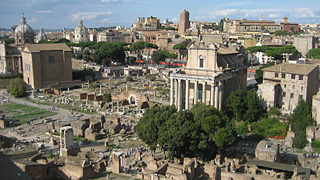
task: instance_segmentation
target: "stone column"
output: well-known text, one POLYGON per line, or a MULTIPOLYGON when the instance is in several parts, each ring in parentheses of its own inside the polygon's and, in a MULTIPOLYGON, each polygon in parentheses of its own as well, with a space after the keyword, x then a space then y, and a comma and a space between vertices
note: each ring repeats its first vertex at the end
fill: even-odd
POLYGON ((174 85, 173 81, 175 80, 171 79, 170 78, 171 83, 170 81, 170 105, 173 105, 174 103, 174 85))
POLYGON ((202 94, 202 103, 206 104, 206 82, 203 82, 202 89, 203 89, 202 94))
POLYGON ((222 107, 222 103, 223 91, 223 81, 220 81, 219 84, 219 107, 218 105, 219 109, 220 111, 222 107))
POLYGON ((175 93, 174 102, 177 109, 178 107, 178 80, 177 79, 173 80, 175 81, 175 93))
POLYGON ((197 88, 198 84, 198 82, 199 81, 195 80, 194 85, 194 105, 197 103, 198 99, 198 86, 197 88))
POLYGON ((215 97, 214 106, 217 110, 218 109, 219 99, 219 86, 215 86, 215 97))
POLYGON ((177 109, 180 110, 181 109, 182 99, 182 86, 181 79, 178 79, 178 104, 177 109))
POLYGON ((185 109, 189 109, 189 80, 186 80, 186 89, 185 104, 185 109))
POLYGON ((211 83, 211 87, 210 96, 210 105, 214 106, 214 92, 215 94, 214 89, 214 83, 211 83))

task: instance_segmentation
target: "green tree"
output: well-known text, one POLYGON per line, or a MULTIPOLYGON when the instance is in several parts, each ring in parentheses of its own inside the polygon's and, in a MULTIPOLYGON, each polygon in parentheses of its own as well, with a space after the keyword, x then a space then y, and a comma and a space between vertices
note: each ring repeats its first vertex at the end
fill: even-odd
POLYGON ((177 44, 173 46, 174 51, 175 50, 178 50, 179 55, 178 56, 180 60, 181 55, 181 51, 184 50, 186 50, 186 46, 183 44, 177 44))
POLYGON ((14 78, 16 79, 11 79, 9 83, 11 84, 9 84, 9 88, 8 90, 11 96, 18 97, 22 97, 24 96, 27 89, 27 85, 25 83, 22 79, 23 78, 14 78))
POLYGON ((3 41, 7 44, 11 44, 16 42, 15 41, 14 38, 8 38, 10 39, 6 39, 3 41))
MULTIPOLYGON (((122 45, 118 43, 104 43, 99 47, 99 51, 101 54, 103 58, 104 56, 104 61, 120 62, 124 64, 125 56, 124 49, 122 45)), ((105 62, 104 62, 104 64, 109 64, 105 62)))
POLYGON ((277 30, 279 31, 275 31, 275 35, 278 36, 284 36, 291 35, 289 32, 285 31, 277 30))
POLYGON ((307 58, 318 59, 320 59, 320 48, 316 48, 314 49, 310 49, 306 55, 307 58))
POLYGON ((293 113, 289 119, 289 121, 292 125, 292 129, 295 133, 295 137, 293 143, 294 147, 301 148, 299 149, 304 148, 307 142, 306 137, 306 128, 309 126, 313 125, 314 121, 314 120, 312 117, 311 110, 308 104, 302 99, 300 99, 297 106, 296 107, 293 111, 293 113))
POLYGON ((246 94, 243 90, 237 89, 239 90, 233 91, 231 92, 226 101, 227 105, 226 105, 229 111, 235 116, 236 120, 240 121, 242 120, 242 116, 244 113, 246 109, 245 99, 246 95, 246 94))
POLYGON ((230 126, 227 127, 218 129, 219 130, 215 133, 214 138, 215 144, 220 148, 231 145, 236 139, 236 133, 234 129, 230 126))
POLYGON ((83 59, 83 55, 81 54, 77 54, 76 59, 83 59))
POLYGON ((132 56, 129 56, 128 59, 127 65, 128 63, 130 65, 135 64, 136 60, 136 57, 132 56))
MULTIPOLYGON (((216 147, 214 137, 215 133, 221 128, 225 128, 230 125, 229 119, 222 111, 218 111, 212 106, 207 106, 204 104, 197 104, 190 110, 181 111, 177 112, 175 106, 169 106, 155 107, 148 109, 141 119, 139 123, 135 128, 139 137, 145 142, 146 142, 151 149, 154 149, 158 144, 161 148, 169 150, 170 157, 176 157, 180 158, 182 156, 193 157, 200 156, 210 160, 216 155, 211 151, 217 148, 216 147)), ((236 135, 231 127, 229 127, 228 131, 224 131, 224 136, 229 137, 218 145, 225 146, 229 145, 234 142, 236 135)))
POLYGON ((263 109, 261 103, 261 101, 258 96, 256 92, 252 91, 247 91, 247 93, 245 99, 245 103, 246 109, 244 114, 243 117, 245 120, 250 122, 257 121, 260 116, 262 115, 263 109))
POLYGON ((171 53, 167 50, 163 50, 162 53, 168 58, 172 59, 176 59, 177 58, 177 54, 171 53))
POLYGON ((103 95, 103 100, 106 102, 112 102, 112 97, 110 93, 107 93, 103 95))
POLYGON ((157 63, 159 66, 160 62, 164 62, 166 58, 165 54, 161 51, 156 51, 158 52, 154 52, 152 55, 152 61, 157 63))
POLYGON ((131 75, 130 75, 126 77, 126 81, 133 81, 133 79, 131 75))

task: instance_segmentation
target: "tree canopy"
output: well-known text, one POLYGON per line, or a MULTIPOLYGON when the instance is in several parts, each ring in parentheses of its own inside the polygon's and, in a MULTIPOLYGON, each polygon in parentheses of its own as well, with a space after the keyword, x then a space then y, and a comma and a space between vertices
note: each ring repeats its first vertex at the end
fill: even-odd
POLYGON ((256 92, 252 91, 249 91, 245 92, 242 90, 238 90, 231 92, 227 99, 227 105, 226 105, 230 113, 234 116, 236 120, 240 121, 242 120, 250 122, 256 121, 259 119, 263 112, 263 107, 262 109, 261 101, 258 96, 256 92))
POLYGON ((25 83, 22 78, 14 78, 16 79, 11 79, 9 83, 10 83, 9 86, 8 90, 11 96, 18 97, 22 97, 24 96, 27 89, 27 85, 25 83))
POLYGON ((173 46, 173 49, 176 50, 176 49, 179 50, 185 50, 186 48, 187 47, 183 44, 177 44, 173 46))
POLYGON ((184 156, 193 157, 200 156, 211 160, 215 155, 213 151, 218 147, 224 147, 233 143, 237 137, 234 129, 227 116, 221 111, 219 111, 212 106, 207 106, 203 104, 196 104, 191 110, 179 111, 178 113, 174 106, 153 107, 145 112, 139 123, 135 128, 140 139, 142 139, 149 146, 151 150, 155 149, 159 145, 160 147, 169 151, 171 157, 180 157, 184 156))
POLYGON ((293 113, 289 119, 290 124, 292 125, 292 129, 295 133, 295 137, 293 142, 293 146, 297 148, 304 148, 307 142, 306 137, 306 128, 309 126, 313 125, 314 121, 314 120, 312 117, 310 106, 302 99, 300 99, 297 106, 296 107, 293 111, 293 113))
POLYGON ((320 59, 320 48, 315 48, 317 49, 310 49, 306 55, 307 58, 318 59, 320 59))
POLYGON ((162 52, 164 51, 159 51, 155 52, 151 55, 152 59, 152 61, 158 63, 156 64, 160 64, 160 62, 164 62, 166 58, 166 55, 162 52))
POLYGON ((8 38, 10 39, 6 39, 3 41, 7 44, 11 44, 15 42, 14 38, 8 38))

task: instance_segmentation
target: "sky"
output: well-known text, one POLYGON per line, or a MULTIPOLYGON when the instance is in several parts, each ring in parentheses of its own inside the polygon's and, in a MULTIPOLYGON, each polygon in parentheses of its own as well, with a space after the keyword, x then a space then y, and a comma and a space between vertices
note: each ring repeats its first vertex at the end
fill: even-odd
POLYGON ((320 0, 0 0, 0 28, 10 28, 11 26, 20 24, 23 12, 28 24, 34 29, 40 29, 41 26, 45 29, 51 29, 74 28, 79 24, 79 20, 82 19, 84 24, 87 28, 96 27, 101 27, 118 25, 130 27, 133 23, 137 22, 137 17, 146 17, 155 16, 162 22, 167 19, 176 23, 178 23, 180 17, 180 13, 185 9, 190 12, 190 21, 220 21, 221 18, 226 17, 230 19, 239 19, 244 18, 250 20, 258 20, 261 13, 264 20, 274 20, 279 23, 282 17, 287 16, 290 22, 303 23, 320 23, 320 0))

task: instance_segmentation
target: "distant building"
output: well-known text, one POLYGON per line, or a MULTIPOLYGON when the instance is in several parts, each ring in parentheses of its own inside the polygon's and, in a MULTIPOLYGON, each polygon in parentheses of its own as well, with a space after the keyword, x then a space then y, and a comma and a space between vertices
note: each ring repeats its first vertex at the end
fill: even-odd
POLYGON ((83 25, 83 21, 81 19, 79 22, 79 25, 75 28, 74 33, 74 37, 73 41, 74 43, 87 42, 89 41, 89 34, 87 28, 83 25))
POLYGON ((218 47, 218 46, 210 42, 206 44, 202 40, 199 44, 193 42, 188 45, 188 61, 185 67, 175 73, 170 74, 171 89, 170 94, 170 105, 176 104, 174 105, 179 109, 189 109, 198 103, 202 103, 213 106, 220 110, 225 106, 225 102, 229 94, 233 91, 239 89, 246 90, 247 84, 247 70, 243 63, 243 59, 236 50, 234 51, 222 46, 218 47))
POLYGON ((299 24, 297 23, 290 23, 289 24, 288 19, 287 17, 283 17, 282 20, 282 22, 280 22, 280 26, 281 24, 283 28, 283 31, 285 31, 289 32, 293 34, 297 32, 299 32, 299 24))
POLYGON ((32 28, 26 23, 26 18, 22 14, 21 20, 21 24, 17 26, 13 26, 12 28, 12 32, 15 40, 15 43, 8 44, 3 41, 0 42, 0 74, 11 74, 22 73, 22 64, 21 49, 25 43, 34 43, 34 32, 32 28))
POLYGON ((245 19, 237 20, 225 20, 223 24, 223 31, 224 31, 228 33, 249 32, 259 32, 266 31, 270 32, 281 31, 287 31, 293 33, 299 32, 299 24, 295 23, 289 23, 287 17, 283 17, 282 22, 278 23, 278 24, 273 21, 267 20, 263 20, 263 16, 261 15, 259 20, 249 20, 245 19))
POLYGON ((278 30, 282 30, 282 26, 278 24, 275 23, 275 21, 263 20, 262 19, 258 20, 252 20, 242 19, 240 20, 225 20, 223 26, 223 31, 228 33, 247 32, 260 32, 264 30, 266 30, 270 32, 274 32, 278 30))
POLYGON ((319 39, 318 37, 310 36, 295 36, 294 39, 293 44, 300 53, 304 56, 312 49, 320 47, 319 46, 319 39))
POLYGON ((16 27, 14 35, 15 39, 15 43, 19 45, 22 45, 28 43, 34 43, 34 32, 32 28, 26 23, 26 19, 23 14, 21 18, 21 24, 16 27))
POLYGON ((184 11, 180 13, 180 17, 179 24, 178 33, 181 35, 183 35, 187 29, 191 28, 190 27, 189 12, 186 10, 184 10, 184 11))
POLYGON ((40 32, 39 33, 36 37, 36 43, 39 43, 37 42, 44 40, 42 41, 47 41, 47 36, 44 32, 44 29, 42 28, 40 28, 40 32))
POLYGON ((71 60, 72 52, 70 48, 66 44, 62 43, 58 43, 56 44, 26 44, 22 51, 23 63, 23 70, 24 68, 23 75, 24 81, 33 88, 39 88, 55 84, 59 82, 72 81, 72 73, 71 60))
POLYGON ((319 70, 318 66, 314 65, 302 64, 288 64, 284 63, 268 67, 263 69, 264 75, 263 79, 263 83, 259 85, 258 92, 259 95, 262 100, 264 106, 268 108, 271 107, 281 107, 284 111, 292 112, 297 105, 299 100, 304 99, 310 107, 312 103, 312 96, 316 94, 318 90, 319 76, 319 70))

